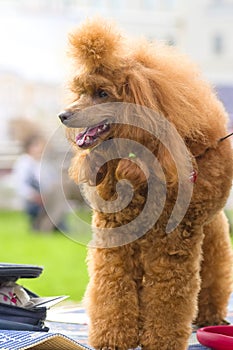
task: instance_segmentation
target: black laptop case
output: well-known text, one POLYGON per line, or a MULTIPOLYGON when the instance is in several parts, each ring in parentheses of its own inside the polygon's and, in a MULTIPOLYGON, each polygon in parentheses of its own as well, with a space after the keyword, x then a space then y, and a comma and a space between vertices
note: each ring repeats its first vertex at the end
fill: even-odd
MULTIPOLYGON (((48 327, 44 326, 44 322, 46 318, 46 312, 47 310, 45 306, 19 307, 21 306, 10 305, 0 302, 0 329, 24 330, 39 331, 48 331, 48 327)), ((0 263, 0 294, 1 292, 1 287, 4 287, 9 282, 16 282, 20 278, 35 278, 39 277, 43 270, 43 268, 38 266, 32 265, 12 264, 4 263, 0 263)), ((25 288, 24 287, 24 291, 33 299, 39 297, 34 293, 25 288)))

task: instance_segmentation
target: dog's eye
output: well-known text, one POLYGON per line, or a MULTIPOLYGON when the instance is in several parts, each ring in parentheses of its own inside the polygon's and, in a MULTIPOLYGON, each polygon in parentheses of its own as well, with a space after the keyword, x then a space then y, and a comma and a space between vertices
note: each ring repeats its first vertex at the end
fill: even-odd
POLYGON ((97 91, 98 97, 103 98, 108 97, 108 93, 107 92, 103 90, 99 90, 98 93, 97 91))

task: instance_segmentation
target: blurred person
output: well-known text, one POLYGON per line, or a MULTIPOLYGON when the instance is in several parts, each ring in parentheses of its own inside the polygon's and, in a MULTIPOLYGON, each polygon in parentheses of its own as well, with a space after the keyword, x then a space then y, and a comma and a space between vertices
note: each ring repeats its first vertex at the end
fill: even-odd
POLYGON ((43 173, 43 178, 40 179, 40 169, 42 156, 46 143, 45 139, 39 135, 32 135, 25 141, 23 146, 24 152, 17 160, 14 169, 14 174, 17 193, 18 193, 22 200, 23 207, 30 220, 31 228, 36 231, 43 231, 62 230, 66 229, 64 221, 64 206, 58 197, 60 192, 57 188, 56 179, 53 173, 52 168, 48 166, 43 173), (42 195, 43 193, 43 198, 46 202, 46 208, 51 215, 53 222, 52 222, 43 205, 42 195))

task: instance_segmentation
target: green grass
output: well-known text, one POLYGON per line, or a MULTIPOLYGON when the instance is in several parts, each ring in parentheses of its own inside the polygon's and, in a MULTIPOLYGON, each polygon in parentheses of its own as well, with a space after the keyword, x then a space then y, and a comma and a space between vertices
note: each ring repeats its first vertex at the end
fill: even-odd
MULTIPOLYGON (((26 216, 20 212, 14 212, 4 211, 0 213, 0 238, 1 242, 0 257, 1 262, 33 264, 43 266, 44 270, 42 274, 39 278, 31 279, 22 279, 18 282, 41 296, 69 295, 71 300, 78 301, 82 299, 88 280, 86 265, 85 261, 86 255, 86 247, 68 238, 64 235, 59 233, 36 233, 29 230, 28 222, 26 216)), ((90 221, 90 214, 83 211, 79 214, 87 221, 90 221)))
MULTIPOLYGON (((60 233, 36 233, 29 230, 28 222, 26 217, 23 213, 19 212, 2 211, 0 214, 0 240, 1 244, 0 255, 0 261, 3 262, 33 264, 43 266, 44 270, 40 277, 33 279, 22 279, 18 282, 41 296, 70 295, 70 300, 77 301, 81 301, 88 281, 87 269, 85 261, 86 257, 86 246, 80 244, 60 233)), ((79 241, 84 242, 83 236, 90 237, 90 228, 86 228, 80 220, 77 230, 79 233, 79 241)), ((77 215, 85 222, 90 222, 90 213, 82 209, 77 215)), ((233 243, 233 236, 231 235, 232 245, 233 243)))

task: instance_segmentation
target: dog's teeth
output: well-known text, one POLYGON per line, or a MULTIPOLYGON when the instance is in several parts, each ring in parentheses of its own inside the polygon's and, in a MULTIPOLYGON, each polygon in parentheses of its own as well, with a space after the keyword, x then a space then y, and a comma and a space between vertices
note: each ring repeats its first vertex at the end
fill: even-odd
POLYGON ((99 127, 97 131, 100 132, 104 129, 103 127, 99 127))
POLYGON ((104 130, 108 127, 107 123, 106 125, 105 123, 102 128, 104 130))

